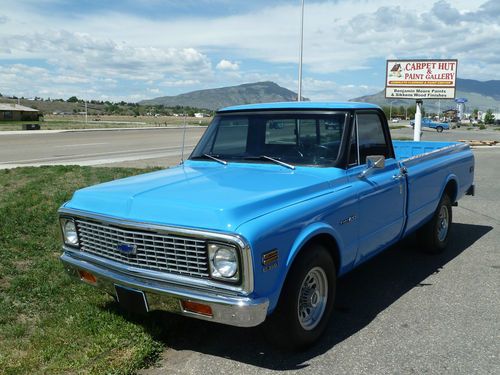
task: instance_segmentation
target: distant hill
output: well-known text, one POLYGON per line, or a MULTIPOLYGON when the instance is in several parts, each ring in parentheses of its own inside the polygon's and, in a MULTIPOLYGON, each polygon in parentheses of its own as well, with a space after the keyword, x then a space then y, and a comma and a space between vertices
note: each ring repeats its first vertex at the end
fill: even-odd
POLYGON ((468 79, 462 79, 458 78, 457 81, 457 86, 459 90, 465 92, 469 92, 491 97, 498 101, 500 100, 500 80, 480 81, 468 79))
POLYGON ((163 105, 167 107, 186 106, 214 110, 231 105, 268 102, 297 101, 297 93, 280 86, 273 82, 268 81, 263 82, 251 83, 234 86, 211 89, 199 90, 174 96, 165 96, 139 102, 142 105, 163 105))
MULTIPOLYGON (((476 108, 481 111, 485 111, 491 108, 494 112, 500 110, 500 80, 494 80, 482 82, 475 80, 457 78, 457 87, 456 98, 467 98, 466 108, 466 112, 470 112, 476 108)), ((375 94, 360 97, 352 99, 349 101, 366 102, 373 103, 382 106, 390 106, 391 100, 394 106, 410 106, 415 104, 415 100, 409 99, 399 99, 393 100, 385 98, 385 89, 375 94)), ((424 100, 424 108, 428 111, 437 113, 439 106, 438 100, 429 100, 424 100)), ((440 100, 440 105, 441 111, 446 109, 455 108, 457 104, 452 100, 440 100)))

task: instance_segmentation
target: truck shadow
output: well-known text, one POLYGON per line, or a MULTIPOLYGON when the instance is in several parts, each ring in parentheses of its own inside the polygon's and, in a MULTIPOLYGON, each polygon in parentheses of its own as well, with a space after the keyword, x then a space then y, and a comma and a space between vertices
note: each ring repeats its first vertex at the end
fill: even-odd
MULTIPOLYGON (((438 273, 448 263, 494 228, 487 226, 455 223, 453 227, 453 236, 446 251, 438 255, 427 255, 419 251, 412 236, 389 249, 339 280, 337 290, 335 310, 326 333, 317 345, 305 352, 299 353, 282 352, 265 340, 264 327, 248 328, 239 328, 206 322, 166 313, 154 312, 145 318, 126 317, 142 325, 157 339, 161 341, 168 347, 178 351, 188 350, 226 358, 264 368, 278 370, 292 370, 307 367, 309 360, 325 352, 370 324, 376 316, 410 290, 416 287, 432 287, 423 281, 431 275, 438 273)), ((121 314, 115 305, 107 307, 121 314)))

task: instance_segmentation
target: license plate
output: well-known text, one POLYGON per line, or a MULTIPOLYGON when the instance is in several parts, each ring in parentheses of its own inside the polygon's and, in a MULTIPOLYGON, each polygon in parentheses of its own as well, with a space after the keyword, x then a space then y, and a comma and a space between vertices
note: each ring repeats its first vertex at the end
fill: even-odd
POLYGON ((141 291, 133 289, 118 285, 115 285, 116 296, 119 303, 123 308, 131 312, 139 314, 146 314, 149 310, 146 295, 141 291))

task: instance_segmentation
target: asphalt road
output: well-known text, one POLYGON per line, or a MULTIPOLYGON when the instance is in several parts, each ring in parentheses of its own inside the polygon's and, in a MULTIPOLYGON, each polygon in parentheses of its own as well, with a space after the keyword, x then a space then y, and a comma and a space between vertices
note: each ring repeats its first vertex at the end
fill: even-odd
MULTIPOLYGON (((178 128, 163 128, 159 129, 141 129, 112 131, 104 130, 70 131, 62 132, 47 131, 35 132, 0 132, 0 169, 22 166, 58 165, 89 165, 143 167, 152 166, 166 167, 178 164, 180 160, 183 130, 178 128)), ((437 140, 446 141, 469 140, 495 140, 500 141, 500 131, 488 130, 468 130, 461 128, 438 133, 434 130, 428 129, 423 130, 422 140, 437 140)), ((189 154, 205 130, 205 127, 191 127, 186 129, 185 156, 189 154)), ((391 130, 393 137, 409 139, 413 137, 413 130, 409 128, 391 130)))
MULTIPOLYGON (((469 130, 464 127, 446 130, 438 134, 436 130, 428 128, 422 128, 421 141, 450 141, 473 140, 493 140, 500 141, 500 131, 492 130, 480 130, 476 128, 469 130)), ((413 139, 413 129, 409 126, 404 128, 391 130, 392 138, 404 137, 413 139)), ((395 126, 400 124, 391 124, 395 126)))
MULTIPOLYGON (((25 166, 54 165, 58 164, 69 165, 75 164, 82 165, 103 165, 113 163, 125 163, 138 160, 143 160, 143 164, 147 164, 147 160, 153 159, 152 165, 156 164, 158 159, 162 159, 170 165, 177 164, 180 160, 183 133, 183 129, 173 128, 161 128, 163 129, 105 131, 101 130, 97 131, 41 132, 14 133, 0 132, 0 169, 25 166)), ((185 153, 188 155, 204 131, 205 127, 186 128, 185 153)))
POLYGON ((431 256, 420 252, 413 237, 398 244, 361 267, 339 280, 335 310, 325 336, 314 348, 304 353, 283 353, 265 341, 262 327, 242 329, 165 314, 163 319, 169 331, 162 339, 168 348, 164 353, 158 367, 142 370, 140 374, 263 374, 287 372, 315 374, 500 374, 500 213, 499 188, 500 170, 497 166, 500 155, 500 148, 485 148, 475 151, 477 195, 473 197, 464 197, 453 210, 454 222, 450 244, 445 254, 431 256))

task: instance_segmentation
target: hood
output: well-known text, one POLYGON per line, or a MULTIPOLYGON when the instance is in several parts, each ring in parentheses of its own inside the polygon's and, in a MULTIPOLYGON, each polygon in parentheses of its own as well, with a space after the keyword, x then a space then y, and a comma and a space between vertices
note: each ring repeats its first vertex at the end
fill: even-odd
POLYGON ((334 168, 314 168, 302 167, 292 170, 277 165, 232 163, 225 166, 214 162, 196 161, 188 161, 183 165, 165 170, 118 180, 78 190, 64 207, 135 221, 154 223, 165 225, 223 231, 234 231, 240 225, 254 218, 284 207, 328 192, 331 187, 330 180, 339 177, 342 171, 334 168))

